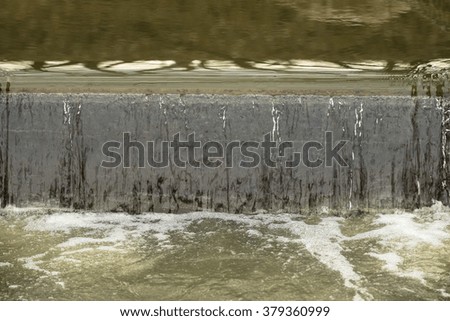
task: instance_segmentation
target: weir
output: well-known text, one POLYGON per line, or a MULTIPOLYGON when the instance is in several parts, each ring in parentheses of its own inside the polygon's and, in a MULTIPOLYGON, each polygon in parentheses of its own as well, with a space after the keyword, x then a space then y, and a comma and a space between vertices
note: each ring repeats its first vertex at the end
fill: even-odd
MULTIPOLYGON (((51 206, 100 211, 140 213, 149 211, 175 213, 207 210, 233 213, 278 212, 306 213, 326 210, 342 214, 373 209, 392 208, 411 209, 430 205, 437 199, 448 205, 448 161, 449 99, 400 96, 333 96, 270 95, 134 94, 48 94, 3 92, 0 96, 1 133, 0 138, 0 194, 2 206, 51 206), (266 166, 263 154, 260 163, 250 169, 239 166, 242 156, 232 153, 233 166, 213 168, 202 166, 195 168, 187 164, 184 169, 175 165, 171 149, 168 166, 161 168, 149 167, 146 150, 144 168, 138 167, 139 148, 130 148, 131 163, 129 167, 104 168, 101 161, 112 161, 102 151, 102 146, 109 141, 123 142, 124 133, 129 133, 132 142, 154 142, 155 160, 161 160, 161 141, 172 141, 176 133, 184 141, 192 132, 200 142, 215 141, 225 146, 231 142, 262 141, 267 133, 275 143, 294 142, 284 159, 274 151, 270 156, 277 166, 266 166), (303 164, 290 168, 285 161, 295 151, 302 152, 301 146, 312 141, 325 145, 326 132, 332 132, 334 146, 340 141, 347 142, 338 152, 347 165, 336 162, 313 167, 303 164)), ((324 160, 326 149, 311 149, 310 160, 324 160)), ((123 147, 114 151, 124 157, 123 147)))
MULTIPOLYGON (((0 23, 0 300, 117 301, 115 313, 127 308, 120 302, 142 302, 181 301, 220 301, 256 301, 253 316, 264 315, 263 305, 270 307, 271 317, 297 315, 295 311, 321 307, 321 302, 351 300, 450 301, 450 0, 335 0, 331 1, 275 0, 186 1, 176 0, 91 1, 23 0, 1 3, 0 23)), ((416 319, 420 310, 430 316, 445 311, 433 304, 433 314, 414 303, 415 310, 395 309, 402 319, 416 319)), ((22 310, 40 320, 38 311, 0 304, 5 319, 17 319, 22 310)), ((59 320, 64 312, 53 307, 40 311, 44 320, 59 320)), ((343 312, 349 321, 356 309, 336 309, 330 304, 332 318, 343 312)), ((379 314, 395 314, 382 306, 379 314)), ((95 311, 80 309, 92 319, 95 311)))

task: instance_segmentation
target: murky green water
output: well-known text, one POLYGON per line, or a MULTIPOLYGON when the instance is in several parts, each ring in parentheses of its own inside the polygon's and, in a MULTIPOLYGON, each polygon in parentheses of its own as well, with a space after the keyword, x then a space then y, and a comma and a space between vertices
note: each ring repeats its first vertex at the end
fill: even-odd
POLYGON ((299 0, 227 0, 221 1, 199 0, 133 0, 129 1, 109 0, 22 0, 2 2, 0 12, 0 60, 30 60, 40 62, 51 60, 64 60, 88 62, 96 62, 110 60, 174 60, 182 66, 188 65, 192 60, 232 60, 245 65, 245 61, 304 59, 335 61, 379 60, 408 62, 450 57, 450 8, 447 0, 331 0, 321 1, 299 0))
POLYGON ((321 1, 299 0, 227 0, 221 1, 199 0, 96 0, 20 0, 0 4, 0 81, 4 81, 4 75, 12 82, 12 91, 43 92, 176 92, 231 93, 365 94, 405 95, 412 91, 429 95, 446 96, 450 94, 449 78, 450 52, 450 6, 447 0, 331 0, 321 1), (427 89, 429 81, 437 89, 427 89), (412 82, 419 90, 409 88, 412 82), (391 83, 393 78, 402 82, 391 83), (423 77, 423 83, 415 83, 423 77))
POLYGON ((411 213, 396 211, 344 219, 323 215, 306 218, 296 215, 279 214, 239 215, 219 213, 156 214, 152 213, 135 216, 118 213, 44 213, 40 210, 7 209, 0 220, 0 299, 5 300, 335 300, 450 300, 450 209, 437 204, 411 213))

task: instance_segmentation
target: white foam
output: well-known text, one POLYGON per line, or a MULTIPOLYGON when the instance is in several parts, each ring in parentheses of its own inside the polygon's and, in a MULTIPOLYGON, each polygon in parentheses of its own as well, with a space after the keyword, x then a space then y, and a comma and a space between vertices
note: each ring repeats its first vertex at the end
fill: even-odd
POLYGON ((268 60, 261 62, 247 62, 254 68, 273 71, 305 72, 321 72, 325 73, 330 72, 353 72, 353 70, 346 68, 334 63, 321 61, 301 60, 291 60, 287 61, 281 60, 268 60))
POLYGON ((81 263, 81 261, 77 259, 72 258, 64 256, 65 252, 64 254, 58 257, 57 257, 53 260, 58 261, 73 263, 77 264, 81 263))
POLYGON ((3 267, 11 267, 14 265, 8 262, 0 262, 0 268, 3 267))
POLYGON ((58 244, 58 247, 63 247, 61 248, 68 247, 73 247, 86 244, 91 244, 102 243, 106 241, 104 239, 100 239, 81 237, 73 237, 75 238, 70 238, 70 239, 62 243, 58 244))
POLYGON ((384 254, 369 252, 371 253, 367 253, 368 255, 376 258, 385 262, 385 264, 383 268, 389 271, 394 272, 398 272, 399 270, 398 265, 402 263, 403 263, 403 258, 398 255, 399 254, 393 253, 382 253, 384 254))
POLYGON ((83 248, 75 250, 67 251, 63 252, 62 255, 70 255, 89 252, 96 250, 94 249, 96 248, 88 247, 87 248, 83 248))
POLYGON ((385 262, 383 269, 396 275, 402 277, 411 278, 419 280, 422 284, 426 283, 425 277, 425 273, 423 271, 413 270, 403 270, 400 266, 404 263, 404 258, 399 255, 399 254, 391 252, 387 253, 377 253, 369 252, 368 255, 376 258, 380 260, 385 262))
POLYGON ((402 271, 397 273, 399 276, 409 278, 415 279, 419 280, 422 284, 426 284, 425 275, 426 275, 425 272, 416 270, 411 270, 413 271, 402 271))
POLYGON ((56 213, 51 215, 35 216, 28 217, 27 220, 26 230, 34 231, 63 232, 67 233, 75 229, 108 229, 114 224, 125 224, 131 220, 131 216, 120 213, 56 213))
POLYGON ((60 65, 51 65, 47 67, 45 67, 46 70, 54 72, 89 72, 93 72, 94 71, 88 68, 83 64, 81 63, 72 63, 74 64, 60 65))
MULTIPOLYGON (((437 202, 433 207, 409 213, 403 212, 376 215, 373 219, 376 228, 347 238, 341 231, 342 218, 330 217, 323 217, 318 224, 308 224, 300 220, 298 216, 289 214, 262 214, 252 215, 200 212, 181 214, 149 213, 134 216, 122 213, 58 213, 50 215, 33 215, 26 218, 26 230, 59 233, 75 233, 76 237, 70 237, 56 246, 64 256, 96 250, 112 251, 122 249, 118 245, 143 235, 151 235, 158 243, 161 249, 171 247, 171 232, 182 232, 188 239, 194 235, 186 230, 193 222, 197 224, 204 220, 232 221, 244 225, 243 233, 252 238, 263 238, 281 243, 291 243, 302 244, 308 252, 329 269, 340 273, 346 286, 356 290, 355 300, 372 298, 362 285, 363 280, 344 254, 344 242, 373 238, 383 246, 383 252, 377 252, 371 248, 367 254, 384 262, 383 269, 399 276, 416 279, 424 283, 427 276, 424 271, 403 268, 405 253, 423 244, 433 247, 442 246, 450 237, 448 227, 450 223, 449 210, 437 202), (281 229, 288 230, 291 236, 275 236, 269 232, 281 229), (262 228, 269 231, 261 233, 262 228)), ((24 260, 26 267, 47 272, 39 267, 41 257, 39 255, 24 260)), ((264 248, 269 248, 271 244, 266 244, 264 248)))
POLYGON ((2 209, 2 213, 3 212, 7 214, 16 214, 35 213, 45 213, 48 209, 40 207, 19 207, 12 205, 7 205, 6 207, 2 209))
POLYGON ((445 220, 437 219, 430 222, 420 222, 417 213, 411 213, 399 212, 394 214, 379 214, 373 223, 383 225, 383 226, 377 229, 356 235, 351 239, 356 240, 370 238, 380 239, 383 245, 392 247, 410 249, 414 248, 421 244, 425 244, 433 246, 441 246, 445 240, 450 239, 450 235, 447 230, 450 223, 449 219, 445 220))
POLYGON ((49 271, 39 267, 39 263, 40 264, 44 262, 41 260, 36 260, 45 256, 46 254, 47 253, 42 253, 29 257, 23 258, 19 258, 19 262, 20 261, 24 262, 23 266, 28 269, 29 269, 44 273, 44 274, 54 276, 58 275, 60 273, 53 271, 49 271))
MULTIPOLYGON (((70 214, 64 213, 42 216, 32 216, 27 219, 26 230, 32 230, 69 233, 76 229, 100 230, 104 234, 104 238, 82 237, 73 237, 59 244, 58 248, 67 248, 88 245, 110 243, 114 244, 126 241, 131 238, 140 236, 144 233, 151 233, 159 242, 161 246, 170 246, 170 233, 176 231, 183 231, 194 221, 198 222, 205 219, 229 220, 245 225, 247 234, 251 237, 262 237, 263 235, 257 228, 264 225, 272 229, 286 229, 299 238, 288 238, 278 237, 278 242, 287 242, 302 243, 309 252, 327 267, 338 272, 342 275, 346 286, 353 288, 358 288, 357 284, 360 280, 360 276, 354 271, 353 267, 341 253, 343 249, 340 243, 345 238, 340 231, 341 218, 326 218, 316 225, 310 225, 298 220, 292 220, 293 215, 285 214, 272 215, 260 214, 252 216, 222 213, 200 212, 183 214, 162 214, 154 213, 135 216, 119 213, 102 213, 98 214, 88 213, 74 213, 70 214)), ((32 268, 38 269, 37 265, 33 265, 32 268)), ((31 267, 31 262, 27 263, 31 267)))
MULTIPOLYGON (((340 223, 342 219, 333 217, 325 218, 317 225, 309 225, 302 221, 292 221, 290 217, 285 215, 285 223, 277 226, 277 228, 286 228, 294 234, 299 237, 299 240, 312 255, 329 268, 340 273, 344 280, 346 286, 352 288, 360 288, 356 285, 360 280, 360 276, 354 271, 353 267, 342 254, 343 249, 339 242, 347 238, 340 231, 340 223)), ((276 219, 279 220, 278 215, 276 219)))
POLYGON ((444 246, 444 242, 450 239, 450 234, 448 230, 450 223, 449 209, 443 206, 441 202, 436 202, 432 207, 419 209, 411 213, 400 211, 390 214, 380 214, 375 217, 373 223, 381 226, 368 232, 358 234, 350 238, 351 240, 376 239, 383 247, 389 251, 381 253, 372 252, 366 253, 384 262, 384 269, 398 276, 403 277, 416 279, 425 285, 427 274, 423 271, 409 269, 402 267, 405 258, 412 251, 416 251, 420 246, 425 246, 430 250, 444 246))
POLYGON ((346 62, 346 65, 354 69, 380 71, 386 68, 388 62, 384 61, 366 60, 368 61, 362 61, 354 63, 350 62, 346 62))
POLYGON ((69 64, 70 62, 70 60, 55 61, 49 60, 51 61, 45 61, 45 65, 46 67, 55 66, 66 64, 69 64))
POLYGON ((230 61, 209 60, 208 60, 204 62, 204 66, 209 69, 219 70, 226 71, 241 70, 242 68, 238 66, 238 65, 231 61, 230 61))
POLYGON ((121 60, 114 60, 112 61, 107 61, 99 62, 97 65, 97 66, 99 69, 103 69, 111 67, 113 65, 120 64, 124 62, 121 60))
POLYGON ((299 243, 303 244, 308 252, 329 269, 340 273, 346 287, 356 290, 353 300, 362 300, 373 299, 372 295, 361 285, 362 278, 354 269, 354 267, 342 253, 344 249, 341 244, 341 242, 349 239, 341 233, 340 226, 344 219, 343 218, 329 217, 323 218, 319 224, 308 224, 302 221, 292 220, 294 216, 285 214, 276 216, 268 215, 262 215, 266 222, 269 221, 269 227, 276 228, 285 228, 298 237, 298 239, 278 238, 278 241, 283 241, 299 243))
POLYGON ((138 61, 129 62, 125 62, 119 63, 119 62, 108 64, 102 64, 102 69, 104 70, 120 72, 137 72, 149 70, 155 70, 170 67, 176 65, 176 62, 172 60, 148 60, 146 61, 140 60, 138 61))
POLYGON ((450 294, 448 293, 443 289, 438 289, 438 291, 442 296, 446 298, 450 298, 450 294))
POLYGON ((252 237, 261 237, 262 235, 262 233, 257 230, 253 229, 249 229, 248 231, 247 229, 247 233, 246 231, 247 235, 248 235, 252 237))

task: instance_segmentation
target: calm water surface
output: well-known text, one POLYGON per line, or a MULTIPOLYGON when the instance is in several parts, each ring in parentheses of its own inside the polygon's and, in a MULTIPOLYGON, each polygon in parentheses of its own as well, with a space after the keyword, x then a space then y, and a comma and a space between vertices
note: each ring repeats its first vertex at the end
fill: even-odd
POLYGON ((227 0, 221 1, 199 0, 132 0, 128 1, 110 0, 23 0, 2 2, 0 13, 0 60, 19 61, 28 60, 40 62, 52 60, 63 60, 89 62, 94 65, 99 61, 116 60, 130 61, 141 60, 174 60, 182 66, 189 64, 193 60, 232 60, 246 67, 246 61, 254 61, 302 59, 323 60, 332 62, 343 61, 377 60, 411 62, 450 57, 450 3, 444 0, 322 0, 318 1, 302 0, 227 0))

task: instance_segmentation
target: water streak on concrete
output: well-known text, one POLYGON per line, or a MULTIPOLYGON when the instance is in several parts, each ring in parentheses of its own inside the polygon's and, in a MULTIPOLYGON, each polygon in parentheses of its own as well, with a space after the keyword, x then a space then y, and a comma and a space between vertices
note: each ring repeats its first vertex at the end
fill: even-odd
MULTIPOLYGON (((382 208, 414 208, 430 204, 437 199, 448 203, 448 117, 449 101, 442 98, 327 96, 203 95, 87 94, 36 94, 7 92, 0 96, 1 129, 0 142, 1 200, 2 206, 12 203, 19 206, 37 204, 105 211, 122 211, 137 213, 145 211, 174 212, 205 210, 245 213, 264 211, 308 212, 324 208, 343 212, 382 208), (302 165, 288 169, 279 158, 275 169, 263 165, 249 169, 237 167, 240 157, 234 156, 235 166, 231 168, 179 168, 172 163, 166 168, 137 167, 137 159, 132 158, 131 167, 109 169, 99 166, 106 158, 102 153, 102 145, 109 140, 122 141, 123 133, 129 132, 133 140, 155 142, 156 160, 161 159, 160 143, 179 132, 183 141, 192 131, 202 143, 213 140, 224 143, 235 141, 261 141, 268 132, 275 141, 293 141, 296 148, 309 139, 323 143, 326 131, 332 131, 334 141, 349 140, 340 153, 349 166, 343 167, 335 163, 329 167, 308 168, 302 165)), ((323 156, 319 150, 316 157, 323 156)))

